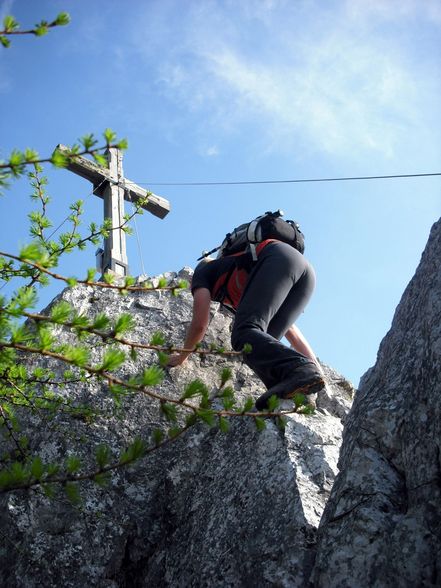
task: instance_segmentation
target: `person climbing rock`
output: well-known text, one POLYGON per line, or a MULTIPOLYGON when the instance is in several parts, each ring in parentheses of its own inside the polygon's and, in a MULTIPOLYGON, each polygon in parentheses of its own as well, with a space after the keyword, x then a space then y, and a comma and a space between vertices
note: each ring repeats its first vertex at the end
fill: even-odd
MULTIPOLYGON (((304 394, 313 406, 315 394, 325 386, 321 368, 311 347, 299 329, 294 323, 307 305, 315 286, 315 273, 311 265, 303 255, 289 244, 273 239, 265 239, 255 249, 257 260, 253 261, 249 252, 236 254, 203 261, 196 267, 191 284, 191 290, 194 298, 192 319, 187 331, 184 348, 191 350, 203 339, 209 323, 211 300, 222 302, 234 310, 235 315, 231 336, 231 343, 234 350, 238 351, 251 344, 251 352, 244 355, 244 361, 262 381, 268 390, 256 400, 256 410, 265 410, 268 406, 268 400, 274 395, 281 399, 291 398, 298 393, 304 394), (285 336, 292 347, 285 346, 280 340, 285 336)), ((185 351, 171 356, 168 365, 173 368, 185 362, 191 352, 185 351)))

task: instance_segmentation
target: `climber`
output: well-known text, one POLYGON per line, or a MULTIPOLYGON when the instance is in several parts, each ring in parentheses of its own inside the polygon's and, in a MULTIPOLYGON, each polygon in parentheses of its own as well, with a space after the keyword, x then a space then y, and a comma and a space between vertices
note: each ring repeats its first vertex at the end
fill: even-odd
MULTIPOLYGON (((256 400, 256 409, 261 410, 267 409, 269 398, 274 395, 282 399, 292 397, 297 393, 303 393, 313 406, 315 393, 325 386, 321 368, 310 346, 298 327, 293 324, 304 309, 312 294, 315 284, 315 274, 313 268, 301 253, 288 244, 272 239, 267 239, 256 245, 257 261, 253 262, 249 252, 202 261, 196 268, 192 279, 191 290, 194 298, 192 319, 187 331, 184 348, 191 351, 203 339, 209 323, 211 301, 216 300, 225 303, 236 312, 231 335, 232 348, 237 351, 242 350, 246 344, 251 345, 251 352, 244 355, 244 361, 263 382, 268 390, 256 400), (280 341, 284 335, 293 347, 287 347, 280 341)), ((192 352, 186 351, 171 355, 168 365, 173 368, 183 363, 192 352)))

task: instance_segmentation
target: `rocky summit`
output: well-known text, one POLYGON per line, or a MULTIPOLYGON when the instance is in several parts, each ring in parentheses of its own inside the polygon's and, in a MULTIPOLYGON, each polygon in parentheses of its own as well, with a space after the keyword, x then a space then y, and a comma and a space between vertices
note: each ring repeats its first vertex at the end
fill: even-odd
MULTIPOLYGON (((349 381, 324 365, 327 387, 318 397, 318 407, 314 415, 291 414, 283 431, 269 418, 265 430, 257 431, 253 417, 230 417, 228 433, 200 422, 130 467, 116 469, 104 489, 90 482, 82 483, 80 504, 75 506, 60 493, 52 499, 37 491, 2 493, 0 500, 0 585, 9 588, 64 587, 171 587, 407 588, 441 586, 441 463, 440 459, 441 281, 441 220, 433 228, 419 266, 396 311, 392 326, 380 347, 376 365, 365 374, 356 395, 349 381)), ((50 421, 35 413, 21 418, 32 448, 49 461, 78 455, 86 465, 96 447, 105 442, 115 454, 137 436, 149 440, 154 428, 166 427, 157 401, 139 392, 123 397, 117 411, 104 381, 71 383, 59 391, 68 399, 92 405, 99 413, 94 419, 75 418, 62 412, 50 421)), ((84 315, 131 313, 136 323, 128 338, 147 343, 156 331, 165 333, 168 341, 181 344, 191 315, 192 298, 188 291, 175 298, 166 292, 138 292, 122 296, 113 291, 76 286, 59 295, 84 315)), ((195 355, 181 367, 170 370, 156 391, 169 398, 179 398, 186 384, 198 377, 215 393, 223 366, 232 366, 232 382, 239 404, 262 393, 262 385, 240 361, 213 355, 195 355)), ((214 304, 206 343, 228 347, 232 316, 214 304)), ((136 361, 130 360, 119 370, 125 378, 156 361, 155 353, 143 350, 136 361)), ((72 334, 59 326, 58 340, 69 342, 72 334)), ((188 278, 192 272, 186 269, 177 276, 188 278)), ((63 368, 54 364, 53 371, 62 375, 63 368)), ((99 361, 100 345, 92 352, 99 361)))
MULTIPOLYGON (((63 587, 103 587, 306 586, 314 560, 317 528, 336 475, 344 418, 352 403, 353 388, 343 377, 324 365, 328 389, 318 397, 318 407, 314 415, 292 414, 283 432, 272 419, 267 419, 265 430, 258 431, 252 417, 231 417, 229 432, 200 423, 130 467, 115 470, 106 488, 85 481, 81 487, 81 503, 76 507, 61 494, 49 499, 39 490, 3 493, 0 504, 0 585, 10 588, 63 587)), ((153 429, 166 425, 156 402, 140 393, 122 399, 122 408, 115 413, 113 401, 104 382, 70 383, 58 392, 73 401, 92 405, 100 414, 91 421, 61 414, 51 421, 38 414, 22 415, 22 424, 33 448, 47 462, 64 460, 71 455, 79 456, 86 466, 98 445, 105 443, 116 453, 137 436, 149 440, 153 429)), ((192 310, 192 298, 188 290, 176 297, 167 292, 140 292, 122 296, 115 291, 82 286, 66 289, 55 302, 66 300, 80 313, 91 317, 105 311, 111 317, 130 312, 136 325, 127 337, 134 341, 148 343, 155 332, 162 331, 170 342, 182 344, 192 310)), ((232 382, 239 404, 262 393, 262 385, 242 362, 212 355, 194 356, 183 366, 169 370, 157 392, 178 399, 187 383, 199 377, 212 390, 219 385, 221 367, 232 367, 232 382)), ((232 315, 214 304, 206 343, 228 347, 232 315)), ((140 352, 136 363, 130 360, 120 370, 126 377, 157 361, 152 351, 140 352)), ((58 327, 58 341, 72 342, 72 335, 65 327, 58 327)), ((23 359, 29 364, 48 364, 49 359, 23 359)), ((60 376, 65 368, 53 362, 52 370, 60 376)), ((92 350, 92 359, 99 362, 100 345, 92 350)), ((188 278, 192 271, 184 269, 177 277, 188 278)), ((177 275, 166 274, 168 281, 177 275)))

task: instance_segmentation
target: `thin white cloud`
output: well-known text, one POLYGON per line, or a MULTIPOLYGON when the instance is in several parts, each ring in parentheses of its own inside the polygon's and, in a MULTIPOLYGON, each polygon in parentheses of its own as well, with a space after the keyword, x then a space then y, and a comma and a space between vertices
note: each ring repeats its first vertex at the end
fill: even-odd
POLYGON ((392 21, 396 22, 401 19, 418 18, 422 18, 431 21, 435 24, 441 24, 441 3, 437 0, 346 0, 346 13, 352 18, 364 21, 368 18, 377 18, 382 21, 392 21))
POLYGON ((208 0, 202 5, 198 4, 184 13, 179 21, 180 36, 169 22, 167 36, 174 39, 173 47, 163 52, 158 65, 161 86, 169 98, 175 99, 180 106, 201 114, 201 123, 225 131, 234 131, 240 122, 253 123, 266 138, 266 142, 280 148, 299 145, 304 149, 336 154, 375 153, 392 158, 404 140, 423 124, 421 96, 429 100, 433 87, 425 87, 424 68, 417 69, 403 47, 381 31, 378 22, 389 20, 395 7, 402 19, 413 19, 417 11, 436 26, 438 15, 437 4, 428 0, 422 3, 415 0, 375 0, 367 3, 360 0, 336 3, 337 9, 332 10, 314 2, 286 3, 282 0, 245 1, 228 11, 223 4, 208 0))
POLYGON ((209 157, 214 157, 219 155, 219 150, 217 146, 216 145, 212 145, 207 148, 206 149, 204 154, 209 157))

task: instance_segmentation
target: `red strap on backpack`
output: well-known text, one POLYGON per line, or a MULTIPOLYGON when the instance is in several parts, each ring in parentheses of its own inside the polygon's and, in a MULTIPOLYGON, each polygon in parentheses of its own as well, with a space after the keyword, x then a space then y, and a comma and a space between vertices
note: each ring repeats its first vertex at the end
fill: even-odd
MULTIPOLYGON (((212 299, 234 310, 237 308, 248 280, 249 272, 244 269, 239 269, 233 264, 228 271, 221 274, 216 281, 212 291, 212 299)), ((276 239, 268 239, 256 245, 256 252, 258 256, 263 248, 271 242, 276 242, 276 239)), ((226 257, 237 257, 243 255, 245 252, 240 252, 226 257)))

